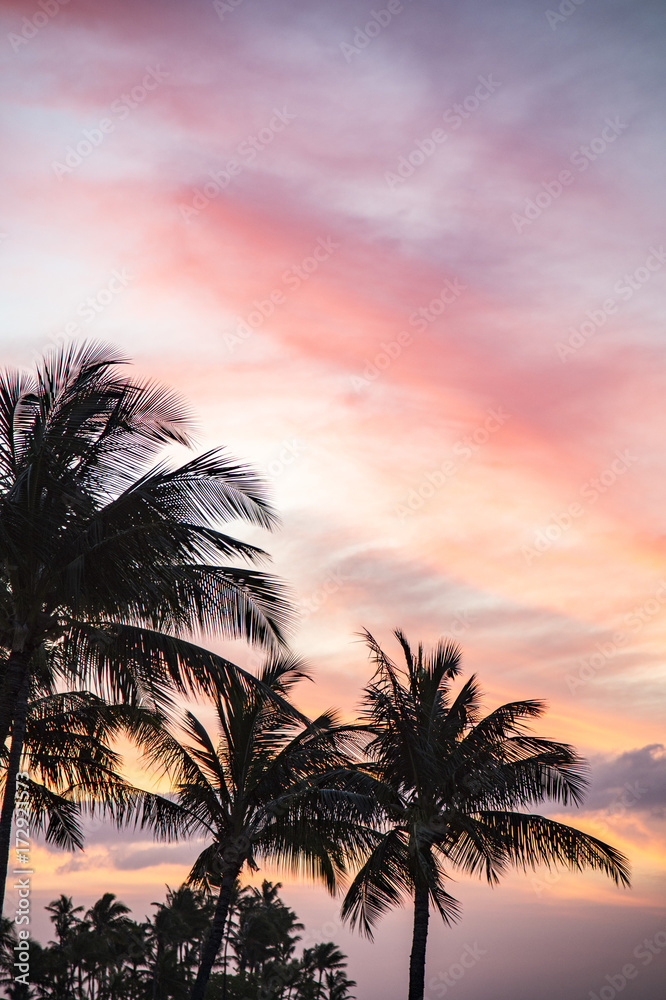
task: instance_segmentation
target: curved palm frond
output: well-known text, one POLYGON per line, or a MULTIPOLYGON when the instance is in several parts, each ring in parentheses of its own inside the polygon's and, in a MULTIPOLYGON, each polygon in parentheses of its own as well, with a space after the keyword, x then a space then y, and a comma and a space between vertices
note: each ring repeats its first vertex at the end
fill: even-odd
POLYGON ((512 863, 525 868, 535 868, 539 865, 562 864, 569 868, 580 871, 587 869, 600 871, 618 885, 630 886, 630 870, 628 861, 622 853, 594 837, 569 826, 541 816, 519 813, 483 811, 480 815, 483 824, 499 841, 512 863))
POLYGON ((393 907, 403 904, 413 893, 414 884, 410 873, 409 856, 409 839, 405 830, 393 828, 384 835, 376 834, 376 843, 370 852, 366 861, 352 881, 342 904, 341 915, 344 920, 348 920, 352 927, 358 926, 364 935, 373 940, 373 928, 378 919, 393 907))

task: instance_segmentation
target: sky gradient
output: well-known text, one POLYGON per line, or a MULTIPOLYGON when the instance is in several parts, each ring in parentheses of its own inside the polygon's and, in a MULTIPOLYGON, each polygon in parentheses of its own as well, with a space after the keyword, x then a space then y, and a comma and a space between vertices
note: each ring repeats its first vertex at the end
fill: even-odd
MULTIPOLYGON (((203 448, 222 443, 266 474, 284 524, 274 537, 237 529, 269 550, 303 614, 293 645, 308 661, 318 683, 302 687, 299 704, 312 713, 335 704, 351 715, 371 671, 357 632, 366 627, 390 649, 393 627, 428 643, 448 635, 463 644, 465 671, 478 673, 490 708, 504 700, 543 697, 550 705, 538 732, 574 743, 593 765, 586 806, 565 818, 628 852, 634 866, 634 889, 620 892, 598 876, 513 875, 496 891, 462 878, 452 889, 465 906, 460 926, 446 931, 433 918, 426 980, 429 999, 450 994, 461 1000, 588 1000, 631 962, 638 971, 622 991, 627 1000, 653 1000, 666 977, 665 739, 666 517, 664 302, 666 267, 664 182, 664 4, 640 0, 489 3, 288 0, 8 2, 0 2, 3 143, 0 225, 2 362, 26 366, 50 344, 71 336, 108 339, 132 356, 138 373, 169 383, 194 405, 203 448), (444 979, 467 947, 478 957, 452 986, 444 979)), ((143 914, 186 874, 194 845, 161 846, 94 828, 84 857, 38 849, 37 905, 64 891, 87 905, 109 889, 143 914)), ((336 905, 321 892, 285 879, 285 895, 316 940, 333 938, 346 949, 361 1000, 404 995, 411 914, 399 910, 379 926, 373 946, 339 928, 336 905)), ((257 656, 238 644, 223 647, 245 665, 257 665, 257 656)))

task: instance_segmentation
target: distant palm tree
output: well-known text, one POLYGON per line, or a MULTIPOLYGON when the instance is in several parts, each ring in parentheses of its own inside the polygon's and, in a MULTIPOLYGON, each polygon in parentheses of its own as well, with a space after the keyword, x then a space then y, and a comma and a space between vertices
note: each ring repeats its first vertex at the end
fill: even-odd
MULTIPOLYGON (((283 643, 289 608, 275 579, 255 571, 223 564, 238 556, 254 564, 264 552, 219 531, 219 522, 238 518, 268 529, 277 524, 260 481, 246 468, 217 451, 208 452, 175 469, 149 463, 164 445, 191 443, 190 418, 181 401, 161 386, 132 379, 121 371, 127 360, 106 345, 86 343, 50 351, 31 375, 10 371, 0 372, 0 653, 0 748, 12 735, 11 758, 17 762, 21 754, 31 677, 41 650, 59 648, 59 669, 65 672, 68 686, 94 686, 118 702, 167 701, 171 690, 224 690, 242 674, 226 660, 191 643, 191 634, 220 633, 274 647, 283 643)), ((0 855, 0 911, 8 862, 0 855)))
POLYGON ((157 731, 146 755, 153 765, 162 767, 171 774, 180 804, 191 815, 190 832, 209 837, 211 842, 198 857, 188 878, 192 884, 219 887, 216 910, 190 999, 201 1000, 219 949, 235 884, 244 866, 256 871, 258 858, 270 859, 321 880, 334 892, 350 858, 356 858, 367 837, 356 821, 359 810, 355 796, 347 793, 335 775, 350 768, 349 751, 357 746, 358 733, 355 727, 341 726, 330 712, 309 723, 295 720, 293 712, 267 694, 267 690, 286 698, 293 684, 305 675, 298 662, 288 657, 272 657, 259 675, 263 686, 248 690, 234 689, 226 699, 215 702, 219 735, 216 741, 190 712, 184 718, 184 727, 192 742, 188 745, 157 731))
POLYGON ((344 971, 339 970, 335 972, 327 972, 326 979, 327 994, 324 1000, 354 1000, 353 994, 348 992, 357 985, 356 982, 348 979, 344 971))
POLYGON ((53 1000, 66 1000, 73 996, 76 971, 72 958, 71 949, 73 935, 81 923, 80 915, 83 911, 83 906, 74 906, 72 898, 63 894, 45 907, 55 927, 56 939, 55 945, 56 953, 56 960, 55 967, 51 970, 52 994, 53 1000))
POLYGON ((291 1000, 294 995, 294 990, 297 990, 302 981, 303 971, 303 966, 301 961, 297 959, 293 959, 282 963, 280 970, 280 983, 282 991, 280 995, 285 1000, 291 1000), (286 995, 283 993, 286 989, 286 995))
POLYGON ((318 973, 317 990, 317 997, 323 997, 322 981, 325 973, 333 973, 346 965, 346 957, 333 942, 322 942, 305 951, 303 957, 304 966, 318 973))
POLYGON ((187 996, 193 980, 193 971, 199 964, 202 939, 212 917, 211 897, 206 893, 184 885, 175 890, 168 889, 165 903, 154 903, 157 909, 152 919, 146 926, 150 952, 151 999, 158 1000, 173 994, 176 983, 182 983, 182 996, 187 996))
POLYGON ((272 883, 264 878, 261 887, 249 887, 249 891, 244 891, 237 904, 238 926, 232 940, 239 971, 247 970, 253 974, 264 968, 268 962, 286 963, 292 956, 299 938, 294 932, 303 929, 303 924, 299 922, 295 913, 279 899, 280 883, 272 883))
POLYGON ((108 991, 108 984, 116 965, 124 960, 124 951, 123 947, 131 921, 128 917, 129 907, 119 901, 113 893, 107 892, 102 895, 85 914, 90 941, 95 945, 88 968, 92 979, 96 981, 98 992, 103 995, 108 991))
POLYGON ((51 915, 50 919, 54 923, 58 946, 62 944, 68 939, 74 928, 82 921, 78 915, 84 911, 84 906, 74 906, 72 897, 62 895, 46 906, 45 910, 51 915))
POLYGON ((430 902, 447 923, 457 918, 460 907, 446 890, 446 865, 471 873, 484 873, 490 883, 497 882, 510 863, 528 867, 561 863, 575 870, 598 869, 619 884, 628 885, 628 862, 617 850, 584 833, 541 816, 514 810, 551 800, 579 803, 586 784, 583 763, 570 746, 527 734, 524 720, 541 716, 545 706, 536 700, 505 704, 484 718, 480 710, 480 691, 473 676, 453 698, 450 683, 459 673, 460 651, 456 644, 440 642, 432 653, 425 653, 421 644, 414 652, 402 632, 395 632, 406 662, 401 670, 383 651, 369 632, 364 633, 377 671, 366 689, 362 719, 375 735, 367 749, 369 762, 364 770, 375 783, 375 794, 384 807, 384 822, 343 903, 343 915, 371 936, 373 923, 388 909, 409 894, 414 897, 414 922, 408 1000, 423 1000, 426 947, 430 902))

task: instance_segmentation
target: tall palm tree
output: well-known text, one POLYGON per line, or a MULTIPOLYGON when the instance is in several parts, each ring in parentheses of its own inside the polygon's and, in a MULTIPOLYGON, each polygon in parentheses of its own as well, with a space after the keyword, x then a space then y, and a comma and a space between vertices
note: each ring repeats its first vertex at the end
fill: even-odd
POLYGON ((70 954, 73 935, 81 922, 80 914, 84 911, 83 906, 74 906, 72 898, 62 894, 45 907, 55 928, 56 942, 52 944, 55 950, 55 962, 51 970, 52 996, 54 1000, 66 1000, 73 995, 76 971, 70 954))
MULTIPOLYGON (((191 635, 218 633, 271 646, 283 643, 289 608, 275 579, 255 570, 229 566, 226 561, 240 557, 252 565, 265 556, 263 552, 220 531, 218 523, 238 518, 269 529, 277 523, 261 484, 248 468, 214 450, 173 469, 163 463, 150 467, 155 453, 166 445, 191 445, 190 417, 182 403, 162 386, 132 379, 122 370, 127 360, 107 345, 84 343, 49 351, 33 373, 0 372, 0 651, 0 747, 12 736, 11 755, 16 762, 21 754, 31 676, 40 649, 59 648, 58 669, 68 675, 68 686, 97 684, 100 692, 118 701, 140 703, 145 697, 164 704, 172 690, 225 690, 241 673, 228 661, 193 644, 191 635)), ((0 856, 0 904, 3 897, 7 858, 0 856)))
POLYGON ((83 906, 74 906, 72 898, 62 894, 45 907, 55 928, 58 945, 62 945, 70 935, 73 930, 81 921, 79 914, 83 912, 83 906))
POLYGON ((405 658, 402 670, 386 655, 369 632, 364 633, 377 671, 365 691, 362 720, 375 735, 368 747, 367 775, 375 782, 375 794, 384 807, 384 822, 343 903, 342 915, 371 936, 373 924, 386 910, 411 894, 414 900, 414 922, 408 1000, 423 1000, 426 948, 430 902, 447 923, 457 918, 459 906, 446 890, 446 866, 484 875, 494 884, 511 863, 524 867, 561 864, 575 870, 589 868, 602 871, 618 884, 628 885, 628 862, 617 850, 586 834, 542 816, 515 810, 538 805, 548 798, 563 803, 579 803, 586 784, 583 762, 570 746, 528 734, 525 722, 544 713, 542 702, 524 701, 505 704, 484 718, 480 709, 480 690, 472 676, 454 698, 450 682, 460 673, 460 648, 442 641, 428 654, 420 644, 415 652, 401 631, 395 632, 405 658))
POLYGON ((356 858, 368 838, 357 822, 363 807, 357 795, 347 792, 337 775, 348 772, 351 752, 356 748, 359 736, 357 728, 339 725, 334 713, 325 713, 311 723, 297 721, 287 706, 268 696, 267 689, 286 698, 293 684, 305 675, 299 663, 290 657, 272 657, 260 673, 261 688, 233 690, 225 700, 218 698, 215 704, 219 738, 212 738, 195 716, 188 712, 182 724, 191 742, 187 745, 157 730, 146 755, 154 766, 164 768, 172 777, 180 805, 191 815, 190 831, 211 839, 194 864, 189 877, 190 884, 219 887, 215 913, 191 995, 191 1000, 201 1000, 221 943, 233 888, 244 866, 257 871, 258 859, 270 859, 323 881, 331 893, 335 890, 350 858, 356 858))

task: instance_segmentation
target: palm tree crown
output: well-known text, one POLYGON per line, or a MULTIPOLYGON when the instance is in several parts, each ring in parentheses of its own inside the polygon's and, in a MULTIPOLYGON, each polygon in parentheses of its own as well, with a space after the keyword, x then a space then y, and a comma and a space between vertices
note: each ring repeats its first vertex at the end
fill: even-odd
MULTIPOLYGON (((84 686, 120 703, 168 703, 172 691, 221 690, 242 674, 228 661, 193 644, 192 636, 215 633, 242 638, 273 648, 284 644, 290 610, 277 581, 254 569, 227 565, 238 557, 255 565, 265 553, 220 531, 220 523, 236 518, 270 529, 277 523, 260 481, 246 468, 217 450, 203 454, 174 469, 163 463, 150 466, 157 451, 167 445, 191 445, 190 417, 179 399, 159 385, 133 379, 123 372, 127 360, 107 345, 87 343, 49 351, 31 376, 11 371, 0 372, 0 747, 12 733, 10 773, 20 759, 33 672, 44 659, 69 686, 84 686)), ((5 881, 0 869, 0 894, 5 881)))
POLYGON ((326 713, 312 722, 296 720, 286 701, 276 701, 271 692, 285 700, 293 684, 305 674, 292 657, 272 657, 259 675, 262 685, 251 690, 235 687, 225 700, 217 699, 215 706, 219 733, 216 741, 190 712, 183 723, 191 742, 183 745, 173 736, 156 730, 147 750, 149 761, 170 771, 180 803, 190 817, 188 829, 211 840, 191 869, 190 883, 219 886, 218 907, 192 996, 193 1000, 200 1000, 223 937, 225 920, 236 880, 245 865, 256 871, 259 859, 273 859, 293 870, 323 881, 330 891, 335 891, 351 857, 358 856, 368 837, 358 822, 364 807, 363 797, 344 789, 344 778, 351 766, 350 752, 356 748, 359 737, 356 727, 340 726, 333 713, 326 713))
MULTIPOLYGON (((214 523, 237 517, 269 529, 277 523, 259 482, 249 469, 213 450, 173 470, 163 463, 148 467, 154 453, 168 443, 191 444, 188 413, 178 399, 162 387, 134 380, 119 372, 126 359, 104 345, 86 344, 48 354, 33 378, 6 371, 0 378, 0 552, 1 560, 0 644, 11 653, 3 671, 4 691, 11 704, 2 707, 0 742, 4 742, 27 659, 43 642, 66 642, 69 655, 61 660, 72 670, 95 667, 117 695, 126 696, 139 684, 155 695, 163 683, 190 684, 187 672, 180 669, 189 652, 187 644, 181 650, 154 634, 155 629, 179 637, 198 632, 216 632, 270 644, 282 641, 289 611, 274 580, 254 571, 230 568, 219 561, 239 556, 254 563, 266 554, 219 531, 214 523)), ((206 663, 197 665, 199 680, 206 663)))
POLYGON ((545 706, 537 700, 508 703, 483 718, 480 706, 480 689, 472 676, 454 697, 450 685, 460 672, 460 651, 456 644, 441 642, 428 654, 420 644, 414 652, 402 632, 395 632, 406 662, 402 670, 386 655, 369 632, 365 634, 377 671, 366 689, 362 720, 375 735, 367 749, 369 762, 364 768, 384 809, 384 824, 343 903, 343 915, 370 935, 378 916, 410 895, 415 901, 414 939, 410 968, 409 1000, 422 1000, 429 905, 434 905, 446 923, 458 918, 459 906, 446 890, 447 866, 484 876, 494 884, 512 863, 523 867, 559 863, 574 869, 597 868, 618 883, 628 885, 628 861, 613 848, 580 831, 541 816, 519 811, 551 799, 563 804, 580 802, 586 784, 584 763, 570 746, 527 733, 525 721, 541 716, 545 706))

